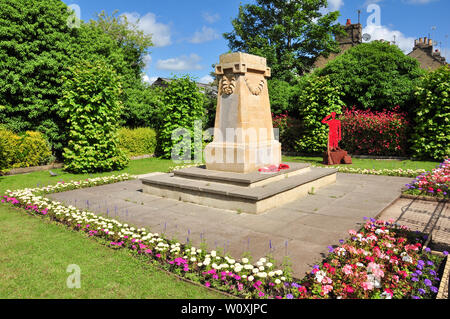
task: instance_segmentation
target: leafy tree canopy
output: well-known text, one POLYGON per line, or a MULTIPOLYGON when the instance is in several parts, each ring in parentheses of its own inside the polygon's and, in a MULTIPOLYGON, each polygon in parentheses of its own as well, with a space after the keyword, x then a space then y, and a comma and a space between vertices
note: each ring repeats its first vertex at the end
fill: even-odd
POLYGON ((256 4, 240 5, 238 16, 232 22, 234 31, 223 34, 231 50, 249 53, 266 57, 268 65, 272 68, 274 77, 291 83, 295 77, 303 74, 311 68, 317 56, 321 54, 327 55, 331 52, 338 52, 338 45, 332 36, 343 32, 341 26, 335 22, 339 15, 338 11, 323 14, 319 11, 328 5, 326 0, 293 0, 289 1, 283 0, 256 0, 256 4))
POLYGON ((406 55, 396 46, 385 42, 375 41, 368 43, 363 43, 351 48, 331 61, 323 69, 318 69, 314 72, 320 76, 328 75, 332 82, 340 88, 345 95, 341 98, 347 106, 354 106, 365 109, 370 108, 374 110, 391 109, 398 105, 404 110, 408 110, 412 106, 414 97, 413 93, 414 88, 424 71, 420 69, 418 61, 406 55))

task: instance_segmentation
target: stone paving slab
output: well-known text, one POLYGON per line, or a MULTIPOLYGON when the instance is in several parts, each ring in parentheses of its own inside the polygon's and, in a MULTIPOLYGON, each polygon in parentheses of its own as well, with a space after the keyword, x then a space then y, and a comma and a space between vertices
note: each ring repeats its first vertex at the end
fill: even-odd
POLYGON ((338 173, 336 184, 325 186, 315 191, 314 195, 308 195, 286 205, 269 210, 259 215, 240 213, 233 211, 207 207, 175 200, 162 198, 142 193, 142 183, 136 180, 48 195, 53 199, 74 205, 75 199, 79 208, 84 208, 88 199, 92 211, 105 215, 105 208, 109 208, 109 216, 140 227, 144 227, 154 232, 164 233, 170 238, 174 237, 181 242, 189 241, 197 247, 204 241, 210 249, 221 248, 236 258, 240 258, 244 252, 250 252, 255 259, 270 254, 280 263, 286 255, 291 261, 294 276, 300 278, 327 255, 327 245, 337 245, 339 240, 348 238, 347 229, 358 229, 364 216, 375 217, 395 199, 399 196, 401 187, 412 179, 410 178, 377 176, 338 173), (116 217, 114 207, 118 210, 116 217))

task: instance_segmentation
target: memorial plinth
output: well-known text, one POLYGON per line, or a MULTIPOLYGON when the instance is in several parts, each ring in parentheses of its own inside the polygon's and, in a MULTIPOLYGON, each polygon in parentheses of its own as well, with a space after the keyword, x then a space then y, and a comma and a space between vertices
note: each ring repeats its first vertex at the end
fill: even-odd
POLYGON ((214 69, 219 79, 218 95, 213 142, 207 145, 205 149, 205 160, 207 169, 243 173, 249 173, 269 164, 278 165, 281 161, 281 144, 274 137, 267 82, 267 78, 270 77, 270 68, 267 67, 265 58, 244 53, 239 52, 221 55, 219 62, 214 69))
POLYGON ((278 207, 307 195, 310 191, 335 182, 337 169, 315 167, 302 163, 289 163, 289 168, 267 173, 267 168, 257 170, 266 166, 278 168, 281 161, 281 145, 274 137, 267 82, 270 72, 265 58, 240 52, 220 55, 220 63, 216 65, 216 73, 219 79, 218 97, 213 141, 207 145, 204 152, 206 165, 181 169, 170 173, 163 173, 142 178, 143 192, 169 199, 194 203, 201 205, 247 213, 260 214, 271 208, 278 207))

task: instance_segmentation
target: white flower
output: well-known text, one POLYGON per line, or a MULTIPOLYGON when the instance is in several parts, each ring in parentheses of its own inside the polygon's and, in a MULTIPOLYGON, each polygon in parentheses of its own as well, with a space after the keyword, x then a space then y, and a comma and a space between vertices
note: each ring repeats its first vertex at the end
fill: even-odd
POLYGON ((260 260, 263 264, 264 263, 266 262, 266 258, 260 258, 260 260))
POLYGON ((273 265, 273 264, 269 262, 267 263, 266 264, 267 267, 272 267, 273 265))
POLYGON ((280 284, 281 282, 281 280, 280 279, 276 279, 275 282, 275 284, 280 284))
POLYGON ((245 264, 249 262, 250 261, 246 258, 242 258, 241 262, 242 260, 242 263, 246 263, 245 264))
POLYGON ((212 250, 214 251, 211 251, 211 255, 212 257, 216 257, 216 251, 212 250))
POLYGON ((252 271, 254 273, 258 273, 259 271, 259 269, 257 268, 253 268, 252 271))
POLYGON ((315 275, 315 280, 316 278, 317 282, 322 283, 322 281, 326 275, 324 271, 320 270, 321 271, 317 271, 315 275))
POLYGON ((258 276, 260 278, 266 278, 267 277, 267 273, 265 272, 259 272, 255 275, 258 276))
POLYGON ((283 276, 279 278, 283 281, 284 281, 287 279, 283 276))
POLYGON ((253 281, 254 279, 254 277, 253 276, 249 276, 247 279, 249 280, 247 281, 253 281))

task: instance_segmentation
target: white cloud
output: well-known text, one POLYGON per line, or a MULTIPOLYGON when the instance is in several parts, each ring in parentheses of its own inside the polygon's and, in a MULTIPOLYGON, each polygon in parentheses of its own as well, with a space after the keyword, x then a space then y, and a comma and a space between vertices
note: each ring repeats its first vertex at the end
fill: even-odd
POLYGON ((426 4, 437 1, 438 0, 403 0, 404 3, 411 4, 426 4))
POLYGON ((340 9, 344 4, 343 0, 328 0, 328 7, 329 11, 335 11, 340 9))
POLYGON ((216 13, 217 14, 212 14, 208 12, 203 12, 202 15, 203 19, 209 23, 213 23, 217 22, 220 18, 220 15, 216 13))
POLYGON ((370 41, 376 40, 380 40, 382 39, 390 42, 394 42, 394 35, 395 37, 395 43, 403 52, 407 54, 407 53, 411 52, 414 46, 414 42, 415 38, 406 36, 401 32, 397 30, 390 30, 387 26, 368 25, 362 30, 363 34, 367 33, 371 37, 370 41))
POLYGON ((203 26, 201 30, 202 31, 197 31, 195 32, 193 37, 189 40, 189 42, 194 43, 201 43, 214 40, 220 38, 219 34, 213 29, 205 26, 203 26))
POLYGON ((151 84, 158 79, 156 78, 158 77, 149 77, 147 74, 143 74, 142 78, 145 83, 151 84))
POLYGON ((212 82, 213 80, 214 82, 214 78, 209 75, 207 75, 203 76, 203 77, 199 79, 199 83, 208 84, 212 82))
POLYGON ((144 69, 148 68, 150 65, 152 61, 152 58, 150 54, 145 54, 147 55, 144 55, 143 59, 144 65, 144 69))
POLYGON ((158 60, 155 68, 162 70, 178 71, 195 70, 199 70, 203 68, 199 63, 201 57, 196 54, 190 54, 189 56, 183 55, 179 57, 166 59, 167 60, 158 60))
POLYGON ((152 35, 152 41, 155 47, 161 47, 166 46, 171 44, 171 33, 170 26, 156 21, 156 15, 150 12, 143 16, 135 12, 131 13, 123 13, 131 23, 137 24, 138 28, 146 33, 152 35))

